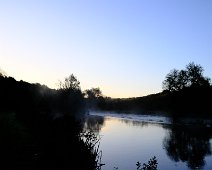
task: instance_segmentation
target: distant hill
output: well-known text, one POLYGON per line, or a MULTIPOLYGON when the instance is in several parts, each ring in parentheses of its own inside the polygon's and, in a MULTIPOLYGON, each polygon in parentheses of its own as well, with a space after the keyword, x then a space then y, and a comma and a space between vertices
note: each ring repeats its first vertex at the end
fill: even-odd
POLYGON ((212 115, 212 111, 211 106, 212 102, 212 87, 210 86, 208 87, 191 87, 185 88, 179 91, 174 91, 172 92, 166 91, 141 97, 129 98, 122 99, 120 98, 106 98, 99 100, 98 105, 98 109, 103 110, 111 110, 131 112, 132 111, 139 113, 144 113, 165 112, 174 115, 180 115, 178 116, 189 115, 212 115))

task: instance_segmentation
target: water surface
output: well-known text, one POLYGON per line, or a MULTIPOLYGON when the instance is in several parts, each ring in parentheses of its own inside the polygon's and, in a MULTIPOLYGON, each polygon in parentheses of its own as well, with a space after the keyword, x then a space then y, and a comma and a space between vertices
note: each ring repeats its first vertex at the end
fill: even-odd
POLYGON ((102 168, 102 170, 111 170, 116 169, 113 167, 118 167, 118 170, 136 170, 136 162, 147 163, 150 158, 156 156, 158 163, 158 170, 176 170, 199 169, 211 170, 212 168, 211 143, 212 145, 212 130, 209 124, 200 125, 196 126, 195 124, 173 124, 169 118, 162 116, 157 116, 145 115, 141 116, 137 115, 115 114, 101 113, 93 113, 89 116, 85 125, 85 128, 95 130, 101 136, 100 145, 100 149, 102 152, 102 158, 101 162, 105 164, 102 168))

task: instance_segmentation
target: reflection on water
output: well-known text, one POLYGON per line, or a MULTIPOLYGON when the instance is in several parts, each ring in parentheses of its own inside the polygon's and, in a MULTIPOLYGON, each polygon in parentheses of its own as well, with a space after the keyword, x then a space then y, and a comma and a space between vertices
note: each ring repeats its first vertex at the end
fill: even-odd
POLYGON ((134 127, 138 126, 140 127, 144 126, 148 126, 148 123, 146 122, 142 122, 133 120, 123 119, 118 120, 124 123, 129 125, 127 126, 136 126, 134 127))
POLYGON ((95 131, 99 132, 104 124, 104 117, 100 116, 88 116, 90 117, 86 117, 86 120, 84 126, 85 129, 87 129, 97 132, 95 131))
POLYGON ((136 162, 139 161, 144 163, 148 161, 150 157, 156 156, 158 163, 158 169, 178 169, 182 170, 193 169, 205 169, 207 170, 212 169, 211 142, 212 134, 212 128, 207 126, 200 126, 176 124, 152 123, 142 121, 138 121, 121 118, 110 117, 103 115, 105 116, 89 116, 86 121, 85 128, 97 131, 102 137, 100 143, 100 149, 103 151, 102 162, 106 164, 101 170, 112 170, 116 167, 121 170, 131 170, 136 169, 136 162))
POLYGON ((202 127, 202 128, 199 127, 197 128, 190 126, 189 127, 183 126, 172 125, 169 132, 168 132, 166 137, 164 139, 164 146, 166 149, 167 154, 172 160, 177 162, 179 161, 186 162, 189 168, 193 169, 198 168, 200 169, 204 167, 205 163, 205 160, 204 160, 206 156, 211 155, 211 148, 210 144, 211 132, 211 128, 202 127))

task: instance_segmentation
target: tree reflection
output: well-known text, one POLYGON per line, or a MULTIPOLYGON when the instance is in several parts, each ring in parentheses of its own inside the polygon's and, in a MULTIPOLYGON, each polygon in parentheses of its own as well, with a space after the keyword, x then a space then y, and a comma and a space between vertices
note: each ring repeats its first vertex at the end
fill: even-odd
POLYGON ((127 119, 120 119, 120 121, 128 125, 128 126, 143 127, 147 126, 151 123, 143 121, 139 121, 127 119))
POLYGON ((173 160, 177 162, 179 161, 186 162, 188 167, 192 169, 199 168, 203 168, 205 164, 205 156, 210 155, 211 155, 210 138, 212 134, 211 128, 201 127, 203 128, 191 126, 184 127, 186 126, 172 125, 171 129, 167 134, 167 135, 164 140, 164 146, 166 150, 168 156, 173 160))
POLYGON ((85 122, 84 127, 86 130, 90 130, 95 132, 99 132, 104 125, 104 117, 102 116, 91 116, 91 115, 87 117, 85 122))

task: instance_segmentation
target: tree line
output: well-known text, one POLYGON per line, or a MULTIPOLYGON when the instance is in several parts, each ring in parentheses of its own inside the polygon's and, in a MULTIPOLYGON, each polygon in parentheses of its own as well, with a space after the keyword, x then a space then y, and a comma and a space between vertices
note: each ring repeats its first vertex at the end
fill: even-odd
MULTIPOLYGON (((86 110, 86 106, 83 93, 80 87, 80 83, 73 74, 61 81, 58 89, 51 89, 44 85, 37 84, 33 84, 23 81, 17 81, 13 78, 1 73, 0 76, 0 92, 1 96, 0 101, 0 148, 1 164, 2 168, 13 169, 30 169, 34 170, 47 169, 73 169, 73 167, 77 167, 77 169, 96 169, 99 167, 97 158, 98 156, 98 151, 93 147, 89 147, 82 138, 87 136, 84 131, 83 132, 84 118, 84 114, 86 110)), ((88 135, 86 141, 94 142, 88 135)))
POLYGON ((172 91, 177 91, 181 90, 185 88, 192 87, 208 87, 211 85, 210 82, 211 81, 210 78, 204 76, 203 73, 204 70, 203 67, 193 62, 190 62, 186 67, 186 69, 182 70, 180 70, 174 69, 170 71, 171 72, 167 74, 165 79, 163 82, 163 90, 172 91))
POLYGON ((204 116, 202 115, 212 116, 211 112, 212 112, 211 108, 212 90, 211 79, 205 76, 203 67, 198 64, 191 62, 182 70, 174 69, 169 72, 162 83, 162 87, 163 91, 161 92, 141 97, 129 98, 121 99, 123 98, 116 98, 104 97, 104 96, 96 98, 96 109, 103 110, 113 110, 123 112, 135 112, 143 114, 144 113, 155 113, 164 112, 173 116, 184 116, 189 115, 204 116))

